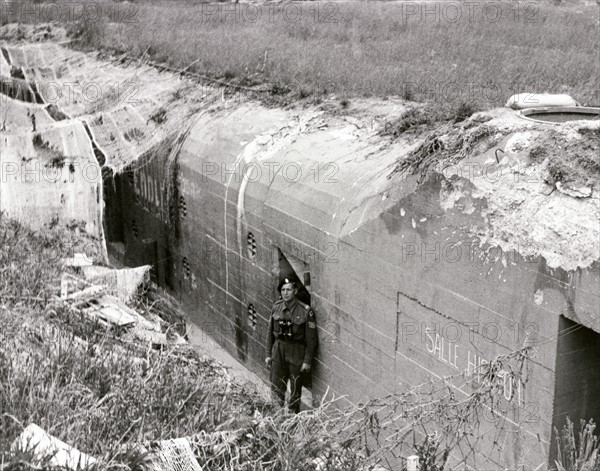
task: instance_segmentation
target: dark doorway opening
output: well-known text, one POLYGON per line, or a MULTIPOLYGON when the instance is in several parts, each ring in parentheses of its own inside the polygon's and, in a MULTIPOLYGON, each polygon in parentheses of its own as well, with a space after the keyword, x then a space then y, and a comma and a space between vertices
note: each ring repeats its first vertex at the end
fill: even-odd
POLYGON ((115 243, 123 243, 125 239, 124 236, 122 196, 121 191, 121 175, 115 174, 109 169, 106 166, 103 170, 104 217, 104 228, 107 241, 115 243))
POLYGON ((310 287, 310 268, 309 264, 298 258, 290 255, 286 255, 277 247, 277 269, 278 275, 276 281, 276 286, 281 281, 286 278, 294 280, 298 289, 297 298, 302 302, 310 306, 311 304, 311 296, 309 291, 310 287))
POLYGON ((555 374, 554 406, 552 424, 552 435, 550 447, 550 463, 553 464, 557 456, 557 449, 555 427, 560 433, 568 418, 573 422, 576 439, 579 431, 581 418, 587 421, 592 418, 596 424, 600 419, 600 333, 568 319, 560 315, 555 374))
MULTIPOLYGON (((275 247, 276 257, 274 257, 276 263, 273 274, 276 273, 275 286, 278 286, 279 282, 286 278, 291 279, 295 282, 298 289, 297 299, 311 307, 310 281, 311 283, 310 269, 310 265, 306 262, 297 257, 288 254, 284 254, 281 249, 275 247)), ((312 390, 312 375, 310 373, 304 377, 303 384, 303 389, 312 390)))

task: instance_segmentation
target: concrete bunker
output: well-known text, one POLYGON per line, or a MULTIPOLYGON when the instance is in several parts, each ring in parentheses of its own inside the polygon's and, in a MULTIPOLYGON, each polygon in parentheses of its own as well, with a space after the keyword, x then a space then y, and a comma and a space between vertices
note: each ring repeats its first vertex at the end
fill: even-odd
MULTIPOLYGON (((482 457, 487 469, 524 466, 533 468, 546 462, 551 450, 552 426, 560 421, 556 400, 562 393, 556 336, 562 315, 577 316, 596 332, 600 330, 589 318, 600 313, 600 299, 593 288, 600 279, 596 227, 588 222, 598 217, 597 196, 577 198, 562 192, 556 201, 570 218, 547 216, 547 182, 521 177, 534 169, 526 154, 549 131, 546 125, 521 120, 511 111, 495 111, 480 123, 453 130, 458 142, 468 142, 467 158, 469 165, 458 172, 444 170, 442 162, 410 161, 423 142, 387 141, 359 122, 308 111, 299 114, 245 103, 198 117, 175 157, 157 154, 137 167, 134 186, 123 178, 131 203, 122 212, 136 212, 141 233, 152 234, 172 255, 173 289, 199 326, 210 332, 252 370, 267 379, 263 366, 265 333, 279 275, 292 275, 304 285, 319 319, 321 342, 311 391, 318 396, 328 389, 353 401, 399 392, 428 378, 452 375, 477 376, 477 368, 495 356, 533 343, 539 351, 529 362, 522 382, 507 381, 503 395, 509 411, 521 410, 503 433, 503 450, 482 457), (147 207, 147 187, 139 183, 153 179, 163 185, 167 174, 174 184, 161 206, 174 209, 175 219, 147 207), (547 234, 564 232, 566 222, 581 235, 567 246, 547 234), (176 160, 175 173, 156 170, 176 160), (496 161, 496 148, 505 150, 502 160, 496 161), (534 408, 536 421, 527 422, 534 408), (539 233, 528 230, 537 223, 539 233)), ((135 251, 136 238, 126 236, 125 252, 135 251)), ((493 433, 482 447, 493 447, 493 433)), ((563 132, 578 133, 577 128, 568 128, 563 132)), ((584 408, 579 415, 595 412, 584 408)))
MULTIPOLYGON (((528 361, 523 384, 507 383, 504 399, 518 409, 537 407, 539 421, 512 420, 503 432, 503 448, 492 454, 480 453, 479 470, 543 466, 551 449, 553 427, 567 411, 561 398, 571 394, 561 376, 571 362, 594 358, 600 301, 596 288, 600 279, 598 236, 598 184, 591 182, 585 191, 560 190, 549 195, 548 183, 535 175, 546 175, 547 163, 531 155, 532 145, 555 132, 558 140, 582 142, 598 130, 595 122, 563 123, 556 127, 517 118, 515 111, 492 110, 426 136, 390 140, 379 132, 384 123, 406 112, 405 102, 392 99, 383 104, 367 100, 352 103, 352 116, 315 107, 301 110, 269 109, 251 101, 226 106, 201 95, 167 106, 181 81, 147 69, 140 75, 140 107, 98 102, 93 110, 81 103, 61 103, 62 110, 89 125, 66 123, 51 126, 74 126, 92 160, 104 155, 105 228, 111 254, 130 265, 151 264, 154 279, 177 295, 196 323, 266 380, 264 338, 278 277, 283 273, 299 277, 318 316, 321 340, 312 388, 317 396, 329 390, 354 402, 404 391, 411 385, 452 375, 473 377, 479 364, 534 342, 538 354, 528 361), (572 344, 557 343, 557 332, 567 332, 572 320, 593 331, 583 356, 567 356, 572 344), (505 151, 501 160, 495 157, 498 147, 505 151)), ((83 74, 97 74, 100 84, 131 73, 63 49, 41 45, 30 48, 48 57, 59 56, 83 74)), ((584 406, 572 412, 581 416, 597 412, 596 403, 583 400, 598 390, 592 382, 577 392, 584 406)), ((30 47, 7 49, 14 63, 25 63, 30 47)), ((456 383, 456 395, 469 394, 456 383)), ((40 105, 27 104, 27 111, 40 105)))

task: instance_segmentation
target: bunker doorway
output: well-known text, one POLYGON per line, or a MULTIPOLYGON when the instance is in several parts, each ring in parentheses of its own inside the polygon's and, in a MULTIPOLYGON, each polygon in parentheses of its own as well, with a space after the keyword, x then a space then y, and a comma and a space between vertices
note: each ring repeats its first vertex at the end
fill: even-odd
MULTIPOLYGON (((274 257, 276 265, 273 272, 275 275, 274 283, 276 287, 282 279, 286 278, 294 280, 298 289, 297 298, 304 303, 311 306, 311 297, 310 292, 311 288, 310 265, 299 258, 289 254, 285 254, 280 248, 276 247, 274 257)), ((303 384, 303 397, 302 401, 308 404, 312 404, 312 375, 309 374, 304 377, 303 384)), ((318 312, 316 314, 318 323, 318 312)), ((288 384, 288 395, 290 393, 288 384)))
POLYGON ((122 248, 125 242, 124 229, 123 200, 122 195, 122 176, 105 167, 103 170, 103 184, 104 206, 104 229, 107 242, 116 246, 121 246, 119 252, 123 252, 124 248, 122 248))
POLYGON ((573 422, 575 436, 578 437, 581 419, 588 421, 592 418, 596 424, 600 419, 600 333, 568 319, 560 315, 555 372, 554 400, 552 426, 552 435, 550 447, 550 463, 553 464, 557 456, 557 449, 555 427, 561 433, 567 417, 573 422))
POLYGON ((274 285, 277 286, 281 280, 286 278, 294 280, 298 289, 297 298, 302 302, 311 306, 310 283, 310 268, 309 264, 298 258, 288 254, 284 254, 281 249, 276 248, 276 255, 275 259, 277 264, 274 271, 275 275, 274 285))

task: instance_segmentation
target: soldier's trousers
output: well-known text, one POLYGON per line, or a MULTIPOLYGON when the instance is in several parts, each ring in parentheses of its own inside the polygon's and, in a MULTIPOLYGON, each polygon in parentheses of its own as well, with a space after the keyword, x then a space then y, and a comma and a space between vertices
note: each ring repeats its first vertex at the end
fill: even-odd
POLYGON ((303 375, 300 371, 304 356, 305 350, 305 344, 301 343, 295 343, 276 340, 273 346, 272 355, 271 384, 271 390, 281 406, 285 405, 284 404, 288 380, 290 381, 290 387, 291 393, 289 405, 289 410, 298 413, 300 409, 302 382, 303 375))

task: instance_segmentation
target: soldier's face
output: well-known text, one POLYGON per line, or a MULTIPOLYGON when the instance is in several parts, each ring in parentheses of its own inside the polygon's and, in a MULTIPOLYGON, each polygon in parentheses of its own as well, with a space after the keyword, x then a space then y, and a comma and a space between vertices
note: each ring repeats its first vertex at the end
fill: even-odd
POLYGON ((297 290, 294 286, 294 285, 290 283, 291 284, 286 284, 282 286, 281 291, 281 295, 283 300, 286 302, 290 301, 296 296, 297 290))

